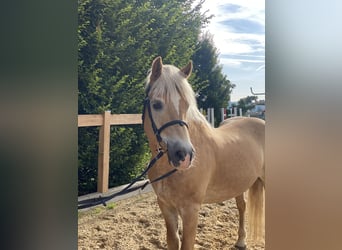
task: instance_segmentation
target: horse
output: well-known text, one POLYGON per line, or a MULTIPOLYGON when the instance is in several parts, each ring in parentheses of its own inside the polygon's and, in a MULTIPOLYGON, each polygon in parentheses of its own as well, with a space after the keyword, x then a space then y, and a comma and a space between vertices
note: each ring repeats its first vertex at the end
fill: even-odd
POLYGON ((248 190, 247 206, 249 227, 248 234, 254 240, 261 240, 264 232, 264 208, 265 174, 264 146, 265 142, 265 121, 257 118, 239 117, 226 119, 217 129, 209 124, 204 116, 198 109, 195 94, 188 80, 193 68, 192 61, 180 69, 172 65, 163 64, 161 56, 153 60, 151 68, 148 73, 145 88, 146 96, 143 114, 143 124, 153 159, 161 151, 165 153, 148 172, 148 179, 155 179, 176 168, 175 173, 151 185, 157 197, 158 204, 165 221, 167 234, 167 246, 169 250, 179 249, 184 250, 194 249, 199 211, 202 203, 216 203, 235 198, 239 215, 238 238, 234 246, 239 249, 246 249, 245 211, 246 207, 245 196, 248 190), (178 224, 178 216, 182 221, 182 239, 180 240, 178 224))

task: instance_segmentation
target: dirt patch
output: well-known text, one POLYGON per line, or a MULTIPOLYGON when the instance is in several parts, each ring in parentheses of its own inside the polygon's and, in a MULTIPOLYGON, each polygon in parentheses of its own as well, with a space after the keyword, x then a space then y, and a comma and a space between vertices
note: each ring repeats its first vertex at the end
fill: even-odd
MULTIPOLYGON (((155 193, 151 193, 143 194, 111 204, 107 208, 99 207, 83 212, 79 212, 78 225, 78 249, 82 250, 95 249, 138 250, 167 249, 166 240, 166 230, 163 218, 157 203, 155 193)), ((234 199, 223 203, 203 205, 199 215, 199 221, 197 231, 195 249, 201 250, 216 249, 234 249, 233 246, 237 238, 238 218, 238 213, 234 199)), ((254 244, 248 242, 249 249, 257 250, 261 250, 265 249, 264 244, 254 244)))

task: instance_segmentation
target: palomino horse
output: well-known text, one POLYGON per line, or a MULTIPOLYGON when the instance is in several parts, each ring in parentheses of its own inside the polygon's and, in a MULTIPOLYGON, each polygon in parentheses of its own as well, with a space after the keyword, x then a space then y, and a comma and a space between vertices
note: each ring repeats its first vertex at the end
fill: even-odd
POLYGON ((176 167, 177 171, 172 175, 152 184, 157 197, 158 203, 165 220, 167 231, 167 241, 168 249, 179 249, 180 243, 178 228, 178 216, 182 218, 183 225, 181 245, 182 250, 194 249, 199 210, 202 203, 215 203, 230 199, 235 198, 239 214, 239 222, 238 237, 235 247, 242 249, 246 248, 245 214, 246 204, 243 194, 248 191, 249 234, 255 239, 262 237, 264 224, 264 186, 265 180, 264 143, 265 121, 255 118, 233 118, 225 120, 218 128, 213 128, 206 120, 197 107, 195 95, 187 79, 190 75, 192 70, 192 61, 181 70, 171 65, 163 65, 161 57, 157 57, 152 64, 152 68, 147 77, 145 106, 144 111, 144 129, 149 141, 152 157, 156 156, 161 149, 165 153, 148 172, 149 179, 155 179, 176 167))

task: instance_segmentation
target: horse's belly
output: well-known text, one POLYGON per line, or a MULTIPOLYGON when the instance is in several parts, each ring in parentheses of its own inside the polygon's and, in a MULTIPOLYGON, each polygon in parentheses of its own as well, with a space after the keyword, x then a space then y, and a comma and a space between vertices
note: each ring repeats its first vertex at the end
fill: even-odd
POLYGON ((228 200, 235 197, 239 195, 244 192, 238 193, 240 192, 222 192, 218 193, 216 192, 212 192, 208 191, 206 194, 205 198, 203 202, 204 203, 214 203, 221 202, 227 200, 228 200))
POLYGON ((208 188, 207 189, 205 197, 203 202, 206 203, 213 203, 220 202, 234 198, 240 195, 248 190, 252 185, 255 181, 257 178, 257 176, 251 176, 237 180, 232 180, 220 181, 222 182, 216 181, 215 183, 209 184, 208 188))

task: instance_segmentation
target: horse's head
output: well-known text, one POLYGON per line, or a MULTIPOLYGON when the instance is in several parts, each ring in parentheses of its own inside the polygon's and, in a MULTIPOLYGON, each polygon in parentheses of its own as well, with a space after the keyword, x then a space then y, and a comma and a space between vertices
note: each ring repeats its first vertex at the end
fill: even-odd
POLYGON ((144 129, 150 143, 151 150, 163 150, 167 152, 169 163, 175 167, 182 169, 187 169, 191 164, 193 158, 194 150, 189 137, 188 125, 186 122, 186 115, 190 104, 186 97, 186 90, 192 94, 192 90, 187 80, 191 73, 192 69, 192 64, 191 60, 185 68, 179 69, 171 65, 163 65, 161 57, 157 57, 152 63, 152 67, 147 77, 146 94, 146 98, 144 108, 144 129))

